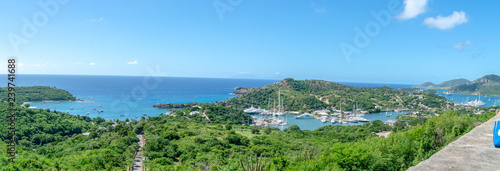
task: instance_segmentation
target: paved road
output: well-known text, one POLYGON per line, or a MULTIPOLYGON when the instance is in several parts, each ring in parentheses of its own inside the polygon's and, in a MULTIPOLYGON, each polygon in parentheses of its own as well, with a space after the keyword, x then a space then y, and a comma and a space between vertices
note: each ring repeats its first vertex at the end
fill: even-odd
POLYGON ((421 162, 417 165, 408 169, 409 171, 432 170, 448 170, 452 171, 471 170, 500 170, 500 148, 495 148, 492 141, 493 135, 494 121, 500 120, 500 113, 496 112, 498 114, 488 121, 477 127, 457 140, 449 144, 440 151, 436 153, 426 160, 421 162))
POLYGON ((139 138, 140 141, 138 142, 139 144, 139 151, 134 159, 133 170, 134 171, 143 171, 142 162, 144 160, 142 148, 143 148, 145 140, 144 142, 144 140, 143 135, 136 134, 137 138, 139 138))

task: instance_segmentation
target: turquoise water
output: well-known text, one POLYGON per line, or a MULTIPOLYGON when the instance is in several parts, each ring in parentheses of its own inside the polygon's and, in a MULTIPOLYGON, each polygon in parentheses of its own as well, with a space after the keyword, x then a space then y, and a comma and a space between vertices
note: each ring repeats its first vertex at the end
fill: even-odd
POLYGON ((91 76, 59 75, 21 75, 17 77, 17 86, 49 86, 63 89, 69 92, 79 99, 83 99, 85 101, 61 102, 55 101, 42 103, 38 102, 34 102, 30 105, 45 109, 56 110, 62 112, 68 112, 74 115, 85 115, 89 112, 88 116, 94 118, 99 116, 106 119, 118 119, 123 120, 126 118, 132 119, 137 117, 141 118, 145 112, 149 116, 158 116, 159 114, 168 112, 168 109, 163 109, 153 108, 152 106, 158 103, 181 103, 194 102, 205 103, 217 101, 223 101, 235 97, 232 93, 236 87, 260 87, 277 82, 276 80, 223 79, 193 78, 161 77, 117 76, 91 76), (97 110, 103 110, 104 112, 98 114, 97 110), (69 109, 73 106, 73 110, 69 109))
MULTIPOLYGON (((332 125, 330 120, 324 123, 317 119, 295 119, 295 117, 299 115, 289 114, 285 114, 284 116, 284 120, 288 121, 288 125, 281 127, 283 126, 273 126, 271 127, 276 127, 282 129, 286 129, 288 126, 295 125, 299 126, 301 130, 314 130, 321 127, 328 125, 332 125)), ((399 115, 402 115, 407 113, 411 113, 413 111, 403 111, 399 112, 387 112, 392 114, 392 116, 388 117, 385 114, 385 112, 379 113, 377 113, 367 114, 363 117, 371 121, 380 120, 384 122, 388 120, 398 120, 394 118, 399 115)), ((353 123, 341 124, 337 123, 333 125, 341 125, 345 126, 354 125, 360 125, 364 124, 363 122, 359 122, 357 123, 353 123)), ((252 116, 259 117, 267 117, 264 115, 254 115, 252 116)), ((269 117, 273 117, 271 116, 266 116, 269 117)))

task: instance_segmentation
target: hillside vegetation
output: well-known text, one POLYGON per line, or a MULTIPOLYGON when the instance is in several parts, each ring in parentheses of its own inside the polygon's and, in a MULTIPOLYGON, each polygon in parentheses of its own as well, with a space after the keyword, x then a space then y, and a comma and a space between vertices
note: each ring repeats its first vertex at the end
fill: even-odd
POLYGON ((457 86, 467 84, 471 82, 472 81, 470 81, 466 79, 453 79, 455 80, 451 80, 443 82, 439 84, 428 87, 428 88, 437 89, 446 89, 450 88, 454 86, 457 86))
MULTIPOLYGON (((14 163, 10 163, 6 152, 7 146, 10 142, 10 135, 6 126, 0 127, 0 158, 0 170, 125 170, 132 165, 132 158, 134 153, 138 148, 132 127, 137 121, 126 124, 120 121, 117 126, 112 127, 113 122, 98 118, 93 119, 94 125, 91 124, 92 119, 86 116, 75 116, 68 114, 54 111, 38 109, 34 110, 19 106, 16 106, 17 111, 16 116, 16 131, 15 136, 16 142, 16 152, 17 156, 14 163), (85 132, 91 133, 87 136, 81 134, 85 132)), ((7 118, 9 106, 7 102, 0 102, 0 117, 7 118)), ((9 124, 7 119, 1 119, 0 124, 5 125, 9 124)))
POLYGON ((473 94, 480 93, 484 95, 500 95, 500 76, 496 75, 487 75, 485 76, 480 78, 470 83, 462 85, 451 87, 449 90, 450 92, 464 94, 473 94))
POLYGON ((294 111, 303 111, 315 109, 327 109, 334 108, 339 109, 342 102, 342 110, 352 110, 353 106, 358 102, 358 108, 371 111, 377 111, 374 106, 378 105, 385 109, 408 108, 413 109, 417 109, 420 103, 429 107, 441 107, 447 104, 447 100, 443 97, 434 94, 429 92, 419 91, 414 91, 410 92, 398 90, 387 87, 378 87, 374 88, 368 87, 359 88, 320 80, 296 80, 289 78, 283 80, 279 83, 272 84, 237 97, 224 102, 219 102, 220 105, 241 109, 250 107, 252 105, 256 107, 266 108, 273 108, 275 103, 278 104, 278 92, 281 88, 281 99, 283 102, 285 110, 294 111))
MULTIPOLYGON (((21 104, 24 102, 45 101, 46 100, 58 100, 62 101, 67 100, 76 100, 76 97, 75 97, 68 92, 68 91, 51 87, 45 86, 33 86, 31 87, 15 87, 15 92, 16 102, 17 104, 21 104)), ((8 97, 9 92, 7 87, 3 87, 1 88, 0 89, 0 100, 6 101, 8 97)))
POLYGON ((171 170, 247 170, 252 167, 256 170, 404 170, 428 158, 448 144, 471 130, 476 126, 492 117, 495 113, 489 113, 481 115, 472 115, 465 111, 447 111, 434 118, 423 118, 408 122, 398 121, 393 129, 379 121, 357 126, 338 126, 328 125, 313 131, 302 131, 297 125, 293 125, 283 131, 274 128, 266 127, 262 128, 227 124, 212 124, 199 122, 195 119, 186 119, 197 117, 188 115, 178 116, 165 115, 158 117, 152 117, 137 125, 144 129, 146 139, 145 154, 148 159, 145 164, 150 171, 171 170), (375 136, 375 132, 393 130, 387 138, 375 136))

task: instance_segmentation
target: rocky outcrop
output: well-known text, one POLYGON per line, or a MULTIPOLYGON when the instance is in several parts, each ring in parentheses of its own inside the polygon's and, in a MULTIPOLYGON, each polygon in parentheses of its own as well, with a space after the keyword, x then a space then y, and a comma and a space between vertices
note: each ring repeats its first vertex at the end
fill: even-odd
POLYGON ((158 108, 170 109, 174 108, 178 108, 193 107, 199 104, 195 102, 193 102, 191 103, 175 104, 165 103, 167 104, 161 104, 159 103, 153 106, 153 107, 158 108))
POLYGON ((235 91, 232 93, 237 95, 241 95, 257 90, 261 88, 256 87, 237 87, 235 91))

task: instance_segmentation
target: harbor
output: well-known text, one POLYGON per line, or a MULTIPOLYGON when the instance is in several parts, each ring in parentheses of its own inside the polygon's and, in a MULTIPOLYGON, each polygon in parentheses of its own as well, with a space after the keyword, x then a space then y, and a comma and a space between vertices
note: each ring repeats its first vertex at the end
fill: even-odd
MULTIPOLYGON (((347 122, 343 124, 338 122, 332 123, 330 119, 325 122, 320 121, 322 120, 316 119, 297 119, 296 117, 301 115, 293 114, 286 113, 281 116, 280 120, 286 121, 287 125, 281 125, 269 124, 266 126, 274 127, 278 128, 282 130, 287 128, 292 125, 296 125, 300 127, 301 130, 314 130, 321 127, 328 125, 340 125, 344 126, 357 125, 362 125, 368 122, 347 122)), ((377 120, 381 120, 382 122, 391 121, 397 121, 396 116, 402 115, 410 113, 413 113, 413 111, 397 111, 399 112, 392 111, 384 112, 367 114, 362 117, 371 122, 377 120)), ((254 124, 258 121, 268 122, 272 123, 273 121, 272 116, 266 115, 256 114, 251 115, 254 119, 254 124)))

